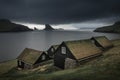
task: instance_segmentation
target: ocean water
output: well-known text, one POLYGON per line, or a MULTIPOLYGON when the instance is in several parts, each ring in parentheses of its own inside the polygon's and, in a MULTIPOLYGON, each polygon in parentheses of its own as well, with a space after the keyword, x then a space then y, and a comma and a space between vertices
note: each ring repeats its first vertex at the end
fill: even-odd
POLYGON ((63 41, 74 40, 87 39, 92 37, 93 36, 105 36, 109 38, 110 39, 116 39, 120 38, 120 34, 106 33, 100 33, 85 31, 44 31, 40 30, 42 31, 25 32, 9 33, 0 33, 0 62, 8 60, 17 58, 17 57, 24 49, 25 48, 32 48, 38 50, 44 51, 48 49, 51 45, 59 44, 63 41))

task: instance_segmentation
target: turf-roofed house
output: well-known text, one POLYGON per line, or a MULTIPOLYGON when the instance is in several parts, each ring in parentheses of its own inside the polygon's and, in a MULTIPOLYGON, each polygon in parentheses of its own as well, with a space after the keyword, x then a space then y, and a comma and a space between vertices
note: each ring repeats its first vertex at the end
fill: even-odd
POLYGON ((107 37, 103 36, 98 36, 96 37, 92 37, 91 39, 94 44, 102 50, 105 50, 114 46, 113 45, 112 43, 107 37))
POLYGON ((25 48, 23 52, 19 55, 17 59, 18 67, 18 68, 27 69, 31 69, 39 66, 40 64, 41 63, 47 60, 49 60, 49 57, 45 52, 32 49, 28 48, 25 48))
POLYGON ((81 62, 91 59, 100 55, 102 55, 101 51, 102 52, 97 46, 96 48, 96 45, 91 42, 93 41, 86 39, 88 40, 83 40, 67 41, 61 43, 61 44, 55 52, 54 61, 54 65, 62 69, 72 68, 74 67, 81 62))
POLYGON ((59 45, 53 45, 47 50, 47 54, 48 54, 50 58, 54 58, 54 53, 57 49, 59 45))

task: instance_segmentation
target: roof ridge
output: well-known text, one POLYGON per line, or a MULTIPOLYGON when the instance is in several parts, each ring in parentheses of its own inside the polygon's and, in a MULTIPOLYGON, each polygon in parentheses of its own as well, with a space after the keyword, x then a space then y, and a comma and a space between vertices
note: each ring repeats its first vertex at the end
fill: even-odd
POLYGON ((76 40, 66 41, 62 41, 66 43, 69 42, 74 42, 85 41, 90 41, 90 39, 83 39, 81 40, 76 40))
POLYGON ((45 52, 43 51, 42 51, 30 48, 25 48, 24 51, 26 49, 36 51, 41 52, 45 52))
POLYGON ((96 45, 92 43, 90 39, 85 39, 83 40, 79 40, 69 41, 65 42, 66 46, 68 47, 71 52, 72 54, 73 52, 74 57, 77 59, 81 59, 83 56, 83 58, 89 56, 94 55, 102 52, 101 51, 98 47, 94 46, 96 45), (87 49, 89 50, 86 50, 87 49))
POLYGON ((94 36, 91 38, 95 38, 104 37, 108 38, 105 36, 94 36))

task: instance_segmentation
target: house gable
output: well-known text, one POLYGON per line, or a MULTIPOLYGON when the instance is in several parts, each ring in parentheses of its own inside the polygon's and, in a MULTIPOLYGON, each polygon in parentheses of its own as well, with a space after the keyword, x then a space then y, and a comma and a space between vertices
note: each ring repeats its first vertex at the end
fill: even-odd
POLYGON ((29 69, 33 68, 33 64, 28 63, 20 60, 18 60, 17 63, 18 63, 18 67, 24 69, 29 69))
MULTIPOLYGON (((67 58, 72 59, 74 59, 72 61, 76 60, 74 61, 78 62, 81 61, 82 59, 82 61, 93 57, 96 56, 100 55, 102 51, 98 48, 95 46, 96 45, 92 43, 91 40, 87 39, 89 40, 82 40, 68 41, 62 43, 55 52, 54 63, 54 65, 63 69, 65 68, 65 63, 66 65, 65 61, 67 58), (65 50, 63 49, 66 48, 65 50)), ((69 63, 68 61, 67 63, 69 63)))
POLYGON ((47 51, 48 55, 51 57, 54 55, 55 49, 52 45, 47 51))
POLYGON ((55 55, 61 55, 61 56, 66 58, 67 57, 68 58, 75 59, 75 58, 65 43, 63 42, 58 48, 55 52, 55 55), (64 53, 62 53, 62 48, 63 48, 67 49, 64 51, 66 51, 64 55, 64 53))
POLYGON ((17 63, 18 63, 18 67, 23 68, 24 68, 24 62, 23 62, 20 60, 18 60, 17 63))
POLYGON ((104 47, 100 44, 98 43, 100 42, 96 42, 98 41, 94 38, 91 38, 92 43, 96 45, 96 46, 102 50, 104 50, 104 47))
POLYGON ((103 50, 109 48, 113 46, 112 42, 106 37, 104 36, 101 36, 97 37, 92 37, 91 40, 94 40, 95 44, 97 47, 101 47, 102 49, 103 50))
POLYGON ((50 58, 44 51, 37 60, 34 65, 39 64, 42 62, 49 60, 50 58), (44 58, 44 59, 43 60, 43 58, 44 58))
POLYGON ((49 56, 49 57, 53 58, 56 50, 59 46, 60 45, 52 45, 47 51, 47 52, 49 56))
POLYGON ((75 60, 75 58, 70 51, 64 42, 57 48, 57 50, 55 52, 54 62, 54 66, 56 66, 62 69, 66 68, 65 67, 64 64, 65 66, 65 60, 66 58, 70 58, 75 60), (63 54, 62 51, 62 47, 65 47, 66 49, 66 54, 63 54))
MULTIPOLYGON (((21 54, 19 55, 17 59, 19 60, 17 61, 18 67, 26 69, 29 69, 34 68, 35 65, 40 63, 41 62, 37 60, 39 60, 40 57, 41 59, 41 55, 45 53, 45 52, 32 49, 28 48, 25 48, 21 54)), ((38 64, 36 67, 39 66, 38 64)), ((47 58, 48 58, 48 57, 47 56, 47 58)))

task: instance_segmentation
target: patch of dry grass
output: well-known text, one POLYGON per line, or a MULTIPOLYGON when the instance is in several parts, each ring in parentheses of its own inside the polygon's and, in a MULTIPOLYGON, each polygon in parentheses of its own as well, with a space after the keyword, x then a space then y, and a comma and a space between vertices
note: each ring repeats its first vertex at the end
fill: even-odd
POLYGON ((116 39, 118 40, 112 40, 112 42, 114 45, 115 46, 119 46, 120 44, 120 39, 116 39))
POLYGON ((16 62, 18 61, 14 60, 9 60, 11 61, 8 61, 0 63, 0 74, 2 74, 7 72, 13 68, 16 67, 17 63, 16 62))

